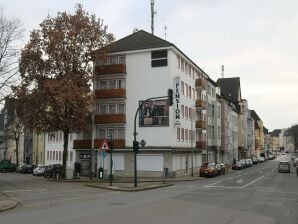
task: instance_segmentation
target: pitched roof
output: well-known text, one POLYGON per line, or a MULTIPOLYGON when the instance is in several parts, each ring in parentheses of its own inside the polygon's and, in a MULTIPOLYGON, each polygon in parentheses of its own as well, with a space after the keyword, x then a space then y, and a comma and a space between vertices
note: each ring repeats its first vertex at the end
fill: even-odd
POLYGON ((148 49, 166 47, 173 46, 175 45, 165 40, 151 34, 143 30, 138 30, 140 31, 135 32, 132 34, 112 43, 108 46, 108 52, 112 53, 113 52, 117 52, 128 51, 137 50, 148 49))
POLYGON ((234 102, 234 103, 239 101, 241 99, 241 95, 240 78, 238 77, 234 77, 232 78, 221 78, 217 80, 217 83, 221 90, 221 95, 228 99, 229 101, 234 102), (240 92, 240 99, 238 99, 239 94, 240 92))

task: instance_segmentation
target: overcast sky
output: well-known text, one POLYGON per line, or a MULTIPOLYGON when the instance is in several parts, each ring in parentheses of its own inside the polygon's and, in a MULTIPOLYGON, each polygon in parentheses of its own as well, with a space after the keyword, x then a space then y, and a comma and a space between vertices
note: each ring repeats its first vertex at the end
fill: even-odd
MULTIPOLYGON (((166 39, 174 44, 198 65, 215 81, 221 77, 221 64, 225 65, 225 77, 240 77, 242 97, 248 100, 249 108, 255 110, 263 121, 265 126, 271 131, 278 128, 286 128, 298 122, 298 13, 298 0, 292 0, 187 0, 155 0, 155 35, 165 38, 165 31, 163 27, 167 26, 167 32, 166 39)), ((117 40, 132 33, 134 28, 143 29, 151 33, 150 0, 88 0, 82 1, 64 0, 0 0, 0 7, 7 16, 18 17, 23 23, 26 30, 23 43, 28 42, 30 30, 37 28, 39 23, 48 15, 55 16, 58 11, 66 11, 73 12, 76 3, 82 3, 85 9, 101 18, 108 27, 108 31, 114 34, 117 40)))

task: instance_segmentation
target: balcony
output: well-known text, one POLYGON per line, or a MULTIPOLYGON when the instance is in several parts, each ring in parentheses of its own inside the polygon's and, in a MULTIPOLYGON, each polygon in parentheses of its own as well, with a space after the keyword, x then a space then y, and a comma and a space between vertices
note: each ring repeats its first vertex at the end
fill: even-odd
POLYGON ((94 123, 97 124, 102 124, 119 123, 126 123, 126 115, 124 114, 109 114, 107 115, 95 115, 94 123))
MULTIPOLYGON (((74 140, 73 145, 73 149, 91 149, 92 145, 91 146, 92 141, 90 140, 74 140)), ((125 139, 114 139, 113 142, 114 148, 125 148, 125 139)), ((99 149, 100 148, 102 144, 104 139, 95 139, 94 142, 94 147, 95 149, 99 149)))
POLYGON ((195 105, 197 109, 206 109, 206 102, 201 99, 200 99, 196 100, 196 101, 195 105))
POLYGON ((106 65, 96 66, 95 69, 95 74, 98 75, 115 74, 124 73, 125 75, 126 71, 126 65, 124 64, 114 64, 110 65, 106 65))
POLYGON ((196 79, 195 84, 196 89, 197 89, 201 90, 206 89, 206 83, 204 79, 200 78, 198 79, 196 79))
POLYGON ((206 150, 206 141, 197 141, 196 144, 196 148, 200 151, 204 150, 205 148, 206 150))
POLYGON ((196 129, 206 129, 206 122, 203 120, 197 120, 196 123, 196 129))
POLYGON ((95 90, 96 99, 102 99, 119 98, 126 98, 126 89, 102 89, 100 90, 95 90))
MULTIPOLYGON (((125 148, 125 139, 115 139, 111 142, 113 142, 113 147, 117 149, 118 148, 123 148, 121 149, 125 148)), ((95 139, 94 142, 94 147, 95 149, 99 149, 101 147, 104 140, 105 139, 95 139)))
POLYGON ((73 149, 91 149, 92 145, 91 146, 92 141, 90 140, 86 140, 87 139, 83 140, 74 140, 73 143, 73 149))

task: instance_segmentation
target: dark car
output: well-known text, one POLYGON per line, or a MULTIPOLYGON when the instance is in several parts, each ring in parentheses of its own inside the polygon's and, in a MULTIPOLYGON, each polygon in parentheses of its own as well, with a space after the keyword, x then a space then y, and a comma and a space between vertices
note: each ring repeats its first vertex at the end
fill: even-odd
POLYGON ((278 172, 286 172, 290 173, 290 163, 287 161, 280 161, 279 164, 278 168, 278 172))
POLYGON ((31 174, 33 173, 33 169, 36 167, 30 164, 22 164, 24 165, 20 165, 17 169, 17 172, 27 174, 31 173, 31 174))
POLYGON ((44 171, 44 177, 47 178, 55 177, 56 175, 61 176, 62 176, 62 165, 60 164, 50 164, 52 165, 48 165, 44 171))
POLYGON ((239 170, 243 168, 243 165, 239 162, 241 161, 237 161, 232 165, 232 169, 235 170, 239 170))
POLYGON ((220 175, 224 175, 225 173, 225 164, 221 163, 220 163, 216 165, 217 170, 217 174, 220 175))
POLYGON ((12 161, 7 160, 4 160, 0 161, 0 172, 12 172, 16 170, 16 165, 12 163, 10 162, 12 161))

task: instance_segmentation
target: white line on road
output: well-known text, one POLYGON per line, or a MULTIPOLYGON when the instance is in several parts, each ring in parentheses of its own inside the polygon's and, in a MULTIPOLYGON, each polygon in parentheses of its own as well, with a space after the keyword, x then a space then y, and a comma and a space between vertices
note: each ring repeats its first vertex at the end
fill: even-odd
POLYGON ((209 187, 221 182, 222 181, 219 181, 215 182, 209 185, 203 186, 205 187, 209 187))
POLYGON ((244 188, 250 185, 263 178, 264 178, 264 175, 262 176, 247 184, 241 187, 242 188, 244 188))
POLYGON ((40 191, 44 191, 48 189, 20 189, 18 190, 14 190, 6 191, 2 191, 2 193, 8 193, 21 192, 25 192, 40 191))

